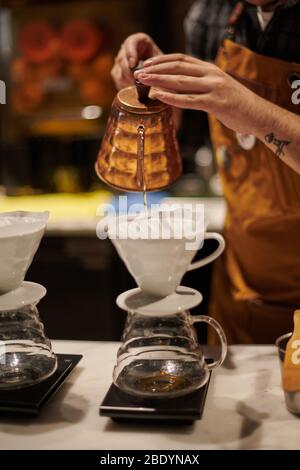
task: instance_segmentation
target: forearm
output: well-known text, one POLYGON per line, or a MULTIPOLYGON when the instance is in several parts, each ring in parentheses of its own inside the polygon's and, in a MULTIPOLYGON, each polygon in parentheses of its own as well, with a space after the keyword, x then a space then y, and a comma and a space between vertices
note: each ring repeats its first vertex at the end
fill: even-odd
POLYGON ((251 120, 252 125, 249 126, 250 132, 260 139, 274 154, 295 171, 300 174, 300 116, 299 116, 261 98, 259 98, 257 103, 258 105, 251 120))

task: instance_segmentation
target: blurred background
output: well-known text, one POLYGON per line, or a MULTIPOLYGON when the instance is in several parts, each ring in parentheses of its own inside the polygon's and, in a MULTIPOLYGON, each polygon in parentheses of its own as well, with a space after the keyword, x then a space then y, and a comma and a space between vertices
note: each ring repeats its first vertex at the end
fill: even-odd
MULTIPOLYGON (((185 42, 183 22, 193 0, 118 0, 66 1, 2 0, 0 11, 0 79, 6 83, 6 105, 0 105, 0 210, 51 210, 51 216, 47 232, 27 278, 43 284, 48 288, 48 295, 42 302, 40 310, 49 336, 53 338, 104 340, 119 340, 125 316, 115 307, 115 297, 124 290, 135 286, 109 241, 95 238, 95 214, 98 203, 116 200, 116 195, 95 176, 94 166, 112 101, 116 92, 109 76, 114 57, 124 39, 133 32, 144 31, 151 35, 164 52, 185 52, 185 42)), ((215 169, 208 133, 207 119, 205 113, 186 111, 178 135, 183 163, 184 172, 180 181, 166 192, 153 195, 157 201, 164 197, 202 197, 218 211, 217 221, 223 216, 222 190, 215 169)), ((206 300, 201 307, 204 313, 209 295, 210 266, 195 274, 187 274, 185 284, 202 290, 206 300)), ((204 256, 213 246, 208 245, 201 250, 204 256)))

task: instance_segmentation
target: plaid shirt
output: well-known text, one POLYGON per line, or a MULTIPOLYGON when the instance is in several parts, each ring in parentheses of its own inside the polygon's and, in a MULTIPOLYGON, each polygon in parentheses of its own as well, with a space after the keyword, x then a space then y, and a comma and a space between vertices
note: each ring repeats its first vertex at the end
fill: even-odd
MULTIPOLYGON (((277 9, 265 31, 261 31, 257 15, 257 7, 247 3, 245 10, 237 24, 235 41, 240 44, 245 46, 258 53, 290 62, 300 63, 300 0, 287 0, 284 6, 277 9)), ((196 0, 192 6, 185 20, 185 28, 187 43, 187 53, 200 58, 204 60, 213 61, 215 58, 225 32, 229 18, 238 0, 196 0)))

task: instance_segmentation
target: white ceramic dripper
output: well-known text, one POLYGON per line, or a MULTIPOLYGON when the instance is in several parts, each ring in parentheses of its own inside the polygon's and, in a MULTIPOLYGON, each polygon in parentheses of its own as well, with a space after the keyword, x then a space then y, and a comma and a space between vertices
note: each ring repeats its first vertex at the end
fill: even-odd
MULTIPOLYGON (((146 293, 159 297, 164 297, 174 293, 186 272, 200 268, 215 260, 223 251, 225 247, 225 242, 223 238, 220 234, 212 232, 205 233, 205 229, 201 228, 195 232, 195 239, 192 244, 190 239, 184 236, 177 238, 174 236, 167 239, 161 238, 133 238, 129 236, 124 236, 123 226, 119 224, 117 230, 115 226, 110 227, 108 223, 108 234, 118 253, 124 262, 128 270, 134 278, 138 286, 146 293), (216 250, 208 256, 191 264, 191 262, 199 249, 203 246, 203 242, 208 239, 213 239, 217 240, 219 244, 216 250)), ((150 220, 145 215, 144 221, 150 220)), ((140 217, 136 220, 142 221, 144 219, 140 217)), ((126 223, 129 221, 122 216, 126 223)))
POLYGON ((51 344, 45 333, 44 327, 40 319, 37 307, 38 302, 46 295, 46 289, 37 283, 23 281, 39 245, 45 229, 49 214, 48 212, 26 212, 18 211, 14 212, 0 213, 0 362, 0 390, 11 390, 36 384, 51 376, 57 368, 57 359, 51 348, 51 344))
POLYGON ((41 240, 44 233, 47 221, 49 216, 49 212, 31 212, 18 211, 10 212, 0 213, 0 295, 7 293, 16 289, 21 285, 24 280, 27 271, 39 246, 41 240))

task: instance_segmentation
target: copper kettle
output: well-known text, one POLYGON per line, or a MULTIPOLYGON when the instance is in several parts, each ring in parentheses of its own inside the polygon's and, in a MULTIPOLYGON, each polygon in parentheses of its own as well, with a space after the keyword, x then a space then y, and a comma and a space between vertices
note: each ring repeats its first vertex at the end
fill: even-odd
POLYGON ((96 163, 96 173, 104 182, 115 188, 126 191, 152 191, 159 190, 168 186, 178 179, 181 174, 182 168, 175 128, 173 123, 171 107, 157 100, 153 100, 148 97, 149 89, 137 81, 137 85, 122 89, 117 95, 112 105, 111 112, 96 163))

